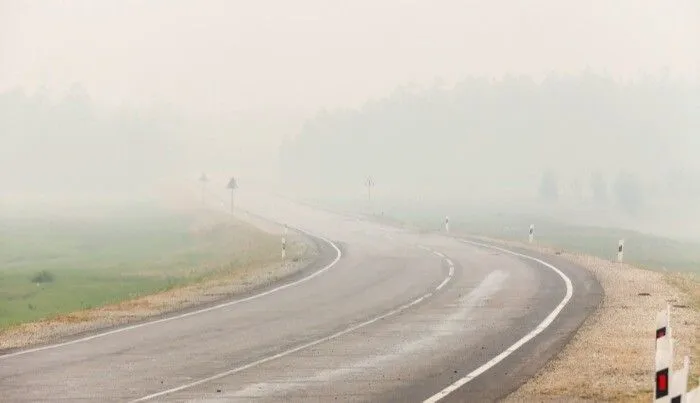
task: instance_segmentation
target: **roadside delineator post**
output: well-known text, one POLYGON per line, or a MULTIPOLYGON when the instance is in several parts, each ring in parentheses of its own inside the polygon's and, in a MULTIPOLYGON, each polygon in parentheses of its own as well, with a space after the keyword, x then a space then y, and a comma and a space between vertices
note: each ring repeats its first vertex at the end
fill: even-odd
POLYGON ((657 340, 662 337, 668 335, 670 336, 670 305, 667 305, 667 310, 661 311, 657 314, 656 325, 656 338, 657 340))
POLYGON ((662 403, 700 403, 700 386, 688 391, 687 390, 688 376, 690 372, 690 358, 685 355, 682 369, 675 371, 673 369, 673 341, 670 323, 670 304, 667 308, 657 314, 656 323, 655 379, 654 386, 654 402, 662 403))
POLYGON ((662 403, 670 402, 669 396, 670 392, 670 385, 672 374, 672 367, 673 347, 669 323, 668 310, 660 312, 657 316, 656 337, 655 368, 654 397, 654 402, 662 403))
POLYGON ((620 239, 618 245, 617 260, 618 262, 622 262, 623 261, 624 251, 624 239, 620 239))
POLYGON ((282 242, 282 249, 281 251, 283 262, 286 258, 286 252, 287 240, 288 230, 288 226, 289 225, 285 224, 281 242, 282 242))
POLYGON ((450 231, 449 222, 449 218, 450 217, 446 216, 445 221, 445 231, 448 232, 450 231))
POLYGON ((534 238, 534 224, 531 224, 529 230, 529 243, 532 243, 534 238))
POLYGON ((680 370, 673 371, 670 387, 670 401, 673 403, 677 402, 684 403, 687 401, 687 388, 688 376, 690 361, 689 357, 685 355, 683 366, 680 370))

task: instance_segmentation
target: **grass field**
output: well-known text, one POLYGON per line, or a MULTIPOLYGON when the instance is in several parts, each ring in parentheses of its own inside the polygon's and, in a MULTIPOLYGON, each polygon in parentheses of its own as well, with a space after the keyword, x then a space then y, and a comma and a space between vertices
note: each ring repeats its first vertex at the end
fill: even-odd
POLYGON ((537 243, 570 251, 583 253, 606 259, 616 259, 619 239, 625 239, 624 260, 640 267, 649 269, 700 273, 700 244, 672 239, 623 229, 570 225, 556 221, 533 218, 521 218, 510 216, 493 216, 476 219, 456 220, 452 225, 455 231, 509 240, 527 241, 530 224, 535 224, 535 239, 537 243))
MULTIPOLYGON (((616 259, 618 240, 625 239, 624 260, 646 269, 686 272, 700 274, 700 243, 689 242, 622 229, 567 224, 561 221, 524 214, 489 213, 485 211, 472 211, 466 210, 450 215, 450 226, 453 233, 484 236, 513 241, 527 241, 530 224, 535 224, 535 239, 538 244, 591 255, 606 259, 616 259)), ((382 210, 382 215, 373 217, 389 224, 405 224, 424 230, 442 230, 445 216, 438 212, 446 209, 429 209, 414 205, 403 206, 393 205, 391 207, 375 208, 382 210)), ((356 213, 366 212, 366 203, 334 200, 310 201, 337 211, 356 213)))
POLYGON ((0 218, 0 329, 19 324, 78 310, 96 307, 161 291, 213 277, 253 263, 267 264, 278 259, 279 240, 250 226, 231 220, 228 216, 205 212, 182 214, 168 213, 155 210, 141 210, 98 218, 0 218))

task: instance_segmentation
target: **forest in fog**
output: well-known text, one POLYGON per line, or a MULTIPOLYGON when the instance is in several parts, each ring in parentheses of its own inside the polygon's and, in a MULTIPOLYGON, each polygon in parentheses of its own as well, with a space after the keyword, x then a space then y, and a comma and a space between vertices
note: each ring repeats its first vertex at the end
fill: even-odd
POLYGON ((386 98, 370 101, 357 110, 324 111, 306 123, 298 136, 286 142, 281 151, 282 171, 286 184, 327 196, 359 193, 367 176, 375 178, 377 192, 383 191, 390 198, 407 197, 440 200, 470 201, 476 203, 532 201, 549 205, 591 205, 639 217, 661 205, 689 206, 700 202, 700 159, 696 155, 700 147, 700 86, 667 78, 651 78, 622 82, 603 75, 587 72, 579 75, 550 75, 540 82, 521 76, 512 76, 501 79, 471 78, 447 89, 439 84, 422 88, 403 86, 386 98))

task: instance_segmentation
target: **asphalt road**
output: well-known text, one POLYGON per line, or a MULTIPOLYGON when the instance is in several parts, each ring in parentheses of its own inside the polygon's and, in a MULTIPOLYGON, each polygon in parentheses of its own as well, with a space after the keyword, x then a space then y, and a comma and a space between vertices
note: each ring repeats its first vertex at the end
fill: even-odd
POLYGON ((67 344, 14 352, 0 356, 0 401, 197 401, 258 402, 277 401, 418 401, 493 401, 508 394, 545 364, 564 344, 600 300, 601 288, 586 271, 558 259, 545 259, 552 267, 528 258, 434 234, 422 235, 321 211, 282 200, 240 196, 238 205, 275 220, 320 236, 321 258, 300 276, 257 294, 206 310, 85 339, 66 340, 67 344), (565 278, 570 280, 569 296, 565 278), (435 395, 452 385, 443 395, 435 395))

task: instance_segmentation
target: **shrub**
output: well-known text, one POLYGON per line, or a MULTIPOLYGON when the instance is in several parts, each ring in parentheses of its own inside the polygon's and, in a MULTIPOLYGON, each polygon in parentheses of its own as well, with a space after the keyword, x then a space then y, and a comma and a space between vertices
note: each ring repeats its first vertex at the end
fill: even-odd
POLYGON ((42 271, 34 275, 31 279, 32 283, 49 283, 54 282, 55 278, 53 274, 50 272, 46 270, 42 270, 42 271))

